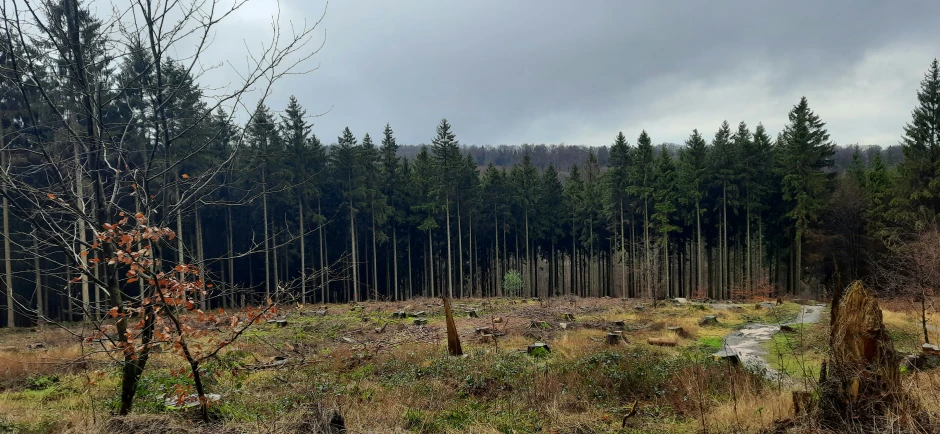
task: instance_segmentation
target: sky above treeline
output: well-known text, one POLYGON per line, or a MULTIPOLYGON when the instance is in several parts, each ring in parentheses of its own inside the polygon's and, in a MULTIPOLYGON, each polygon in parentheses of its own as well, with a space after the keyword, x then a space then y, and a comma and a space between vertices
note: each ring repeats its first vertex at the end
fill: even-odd
MULTIPOLYGON (((287 77, 276 84, 268 101, 273 110, 282 110, 289 96, 294 94, 313 117, 314 133, 328 144, 348 125, 358 138, 367 132, 377 138, 389 122, 401 144, 429 143, 442 116, 449 119, 461 144, 488 145, 534 143, 609 145, 619 130, 633 143, 643 128, 657 142, 682 143, 694 127, 710 137, 723 120, 764 124, 773 135, 787 122, 787 111, 805 95, 838 144, 896 145, 915 105, 918 86, 932 58, 940 56, 940 0, 911 0, 892 2, 860 0, 730 1, 677 0, 660 2, 609 0, 574 1, 376 0, 253 0, 221 26, 207 62, 244 57, 245 47, 257 47, 270 31, 271 16, 279 10, 281 24, 313 23, 323 15, 313 46, 325 45, 307 66, 319 69, 306 75, 287 77)), ((229 68, 217 68, 200 79, 218 82, 233 81, 229 68)))

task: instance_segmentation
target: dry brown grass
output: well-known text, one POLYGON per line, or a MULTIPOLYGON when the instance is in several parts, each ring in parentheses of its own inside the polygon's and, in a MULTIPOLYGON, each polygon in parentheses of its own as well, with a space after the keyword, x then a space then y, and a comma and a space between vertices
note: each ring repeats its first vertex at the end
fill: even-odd
MULTIPOLYGON (((617 432, 632 398, 639 399, 637 414, 626 422, 630 432, 699 432, 701 403, 709 432, 756 432, 774 427, 774 420, 792 417, 789 391, 770 388, 750 374, 713 363, 706 350, 698 349, 704 339, 722 337, 749 318, 764 313, 745 303, 743 310, 671 306, 634 310, 635 303, 608 299, 556 300, 549 303, 515 300, 461 300, 454 303, 456 326, 468 359, 447 359, 443 314, 439 298, 393 303, 363 303, 364 311, 352 310, 350 305, 331 305, 325 318, 300 314, 320 307, 286 308, 289 328, 259 327, 223 353, 241 353, 241 363, 253 364, 286 354, 296 366, 287 370, 244 371, 238 379, 224 371, 209 391, 222 393, 231 412, 212 427, 189 423, 183 416, 143 415, 106 425, 104 402, 116 396, 117 378, 100 364, 67 375, 59 363, 82 355, 75 340, 55 330, 0 332, 0 346, 43 340, 49 351, 31 352, 24 349, 0 353, 0 371, 11 387, 0 395, 0 420, 35 427, 56 421, 55 429, 35 432, 121 432, 121 428, 145 432, 155 426, 182 433, 223 432, 290 433, 311 417, 310 407, 340 408, 351 432, 543 432, 574 433, 617 432), (702 362, 687 361, 663 378, 655 370, 622 378, 601 378, 602 372, 624 372, 655 365, 657 360, 682 360, 692 354, 702 362), (23 380, 29 376, 62 373, 57 393, 24 391, 23 380), (390 313, 401 310, 411 313, 424 309, 431 321, 427 327, 415 327, 410 320, 390 320, 390 313), (492 317, 503 318, 496 326, 504 334, 493 343, 483 343, 473 329, 492 326, 492 317), (626 343, 610 347, 602 339, 617 321, 624 321, 626 343), (548 342, 551 356, 537 360, 522 353, 534 341, 548 342), (650 349, 645 340, 652 337, 675 340, 679 347, 650 349), (624 359, 604 359, 596 365, 585 364, 591 356, 618 353, 624 359), (721 325, 702 327, 697 323, 704 315, 716 315, 721 325), (563 313, 573 313, 575 320, 568 329, 560 329, 563 313), (480 308, 481 318, 467 318, 462 311, 469 307, 480 308), (531 321, 547 321, 548 329, 532 329, 531 321), (647 391, 646 375, 660 383, 647 391), (683 336, 667 330, 671 325, 684 328, 683 336), (373 330, 388 321, 386 332, 377 335, 373 330), (343 336, 356 339, 355 345, 341 341, 343 336), (281 403, 289 403, 290 411, 280 411, 281 403), (90 416, 92 407, 97 411, 97 424, 90 416), (453 420, 468 416, 466 423, 453 420), (631 359, 635 353, 647 358, 631 359), (95 381, 87 385, 86 374, 95 381), (389 380, 399 374, 404 380, 389 380)), ((905 385, 914 389, 924 401, 939 389, 932 386, 940 379, 923 373, 906 378, 905 385)), ((166 352, 152 357, 148 376, 184 366, 180 357, 166 352)), ((913 324, 910 312, 886 312, 886 323, 907 327, 913 324)), ((927 411, 940 415, 940 404, 932 404, 927 411)))

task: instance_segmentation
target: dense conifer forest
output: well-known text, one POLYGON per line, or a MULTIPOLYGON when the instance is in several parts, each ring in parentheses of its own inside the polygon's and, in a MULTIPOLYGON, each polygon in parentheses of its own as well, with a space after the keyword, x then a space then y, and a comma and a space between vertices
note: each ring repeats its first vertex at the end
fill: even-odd
POLYGON ((107 299, 114 288, 134 299, 143 287, 122 271, 105 279, 109 259, 89 250, 103 226, 137 214, 176 233, 153 251, 166 264, 193 264, 208 288, 201 303, 208 308, 261 303, 277 290, 299 303, 408 299, 417 296, 488 297, 492 296, 679 297, 726 299, 748 295, 820 294, 852 280, 872 277, 872 265, 895 239, 910 237, 934 223, 940 201, 940 72, 936 60, 928 66, 910 123, 898 126, 899 145, 884 147, 837 146, 826 130, 825 115, 811 109, 812 96, 794 102, 783 131, 767 131, 757 118, 712 125, 690 125, 685 144, 662 144, 644 131, 611 132, 611 143, 600 146, 469 146, 460 143, 460 126, 445 119, 428 127, 429 145, 399 145, 392 125, 376 125, 373 131, 319 131, 299 100, 252 102, 251 118, 241 124, 229 101, 208 98, 186 60, 176 60, 139 39, 118 57, 101 36, 102 23, 85 9, 69 14, 66 2, 50 7, 47 38, 19 38, 10 30, 2 37, 2 122, 5 324, 25 325, 42 317, 65 319, 102 314, 115 301, 107 299), (524 282, 519 292, 507 294, 502 283, 508 272, 518 272, 524 282))

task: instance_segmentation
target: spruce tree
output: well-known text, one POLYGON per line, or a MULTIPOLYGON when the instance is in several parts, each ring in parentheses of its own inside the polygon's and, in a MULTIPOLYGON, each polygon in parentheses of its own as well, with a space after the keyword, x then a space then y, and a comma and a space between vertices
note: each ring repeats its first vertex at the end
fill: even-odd
POLYGON ((807 99, 803 97, 800 101, 789 113, 789 123, 781 134, 778 147, 783 196, 788 208, 785 216, 792 224, 790 231, 793 237, 793 259, 791 271, 792 290, 799 291, 799 283, 802 277, 802 248, 803 238, 810 226, 825 208, 830 184, 831 176, 823 171, 833 165, 834 146, 830 140, 824 122, 809 108, 807 99))
POLYGON ((513 167, 510 175, 517 194, 516 203, 520 208, 523 224, 525 248, 525 264, 526 270, 522 273, 523 277, 524 296, 532 296, 533 287, 534 275, 534 266, 533 259, 537 262, 537 258, 533 258, 531 253, 532 245, 530 241, 530 220, 533 215, 534 208, 538 201, 539 174, 532 162, 530 154, 525 152, 522 163, 513 167))
POLYGON ((626 268, 627 259, 626 254, 627 249, 626 240, 626 214, 629 210, 628 201, 628 191, 630 180, 631 150, 623 133, 619 132, 610 150, 610 156, 608 162, 608 169, 605 175, 607 179, 607 186, 609 194, 608 206, 612 208, 607 213, 615 219, 616 232, 619 236, 619 244, 620 250, 619 259, 621 263, 621 297, 626 296, 626 287, 627 283, 626 268))
POLYGON ((348 268, 351 272, 352 296, 353 301, 360 301, 359 284, 359 262, 356 237, 356 216, 360 209, 361 202, 365 197, 362 181, 364 176, 361 166, 360 148, 357 144, 357 140, 347 126, 338 140, 337 145, 332 147, 330 157, 335 178, 340 185, 344 205, 347 209, 347 214, 349 221, 349 239, 350 253, 347 259, 348 268))
POLYGON ((392 128, 387 124, 384 130, 380 149, 381 171, 381 190, 389 206, 387 224, 388 230, 391 234, 392 256, 392 296, 395 301, 402 299, 399 289, 398 242, 398 224, 406 218, 403 212, 405 205, 405 200, 401 190, 401 185, 404 180, 402 159, 397 156, 398 147, 392 128))
POLYGON ((448 264, 447 279, 447 296, 453 298, 453 263, 451 242, 452 238, 451 229, 451 201, 458 195, 456 177, 454 176, 458 171, 462 160, 460 156, 459 143, 451 131, 451 127, 446 119, 442 119, 437 128, 437 133, 432 142, 432 151, 436 165, 437 187, 445 207, 445 221, 447 237, 447 260, 448 264))
POLYGON ((651 203, 653 190, 652 186, 653 176, 655 170, 654 151, 650 137, 644 129, 638 138, 633 167, 631 171, 631 184, 627 192, 636 197, 641 209, 638 213, 638 219, 642 215, 643 223, 644 264, 641 278, 644 286, 646 296, 653 298, 653 288, 650 274, 652 270, 651 258, 650 223, 651 203))
POLYGON ((695 235, 696 244, 695 253, 695 269, 696 269, 694 290, 710 294, 705 276, 705 267, 704 244, 702 234, 702 217, 703 213, 702 202, 706 192, 706 187, 710 181, 708 145, 696 128, 685 142, 686 146, 679 152, 679 182, 682 186, 682 200, 694 206, 694 215, 691 224, 695 225, 696 230, 695 235))
POLYGON ((940 64, 934 58, 917 93, 918 104, 913 110, 911 122, 905 126, 901 145, 904 159, 898 167, 899 179, 898 185, 899 189, 892 204, 894 209, 893 216, 896 223, 908 227, 920 228, 929 223, 935 223, 937 214, 940 210, 940 64))
POLYGON ((675 164, 668 150, 663 146, 656 161, 654 176, 654 212, 651 219, 654 228, 659 236, 657 244, 663 249, 663 263, 661 269, 663 278, 661 279, 662 285, 666 290, 664 296, 672 296, 672 284, 670 275, 671 263, 669 245, 669 238, 671 233, 680 229, 673 223, 677 210, 678 194, 675 164))

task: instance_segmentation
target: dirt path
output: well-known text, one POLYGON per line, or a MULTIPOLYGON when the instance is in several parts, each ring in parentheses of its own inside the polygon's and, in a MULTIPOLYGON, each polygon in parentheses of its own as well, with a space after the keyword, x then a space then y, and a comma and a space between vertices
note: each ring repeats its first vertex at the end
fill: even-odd
POLYGON ((783 324, 751 324, 733 332, 725 337, 723 349, 714 355, 720 357, 725 357, 735 354, 744 365, 764 371, 771 378, 777 379, 781 374, 772 368, 766 358, 768 353, 760 344, 771 339, 775 333, 780 332, 781 325, 807 324, 819 322, 824 306, 803 306, 796 320, 783 324))

